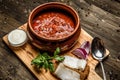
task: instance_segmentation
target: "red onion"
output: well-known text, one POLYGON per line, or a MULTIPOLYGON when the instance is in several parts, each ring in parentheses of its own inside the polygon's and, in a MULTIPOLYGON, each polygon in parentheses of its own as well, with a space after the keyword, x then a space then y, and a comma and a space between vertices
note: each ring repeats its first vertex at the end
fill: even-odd
POLYGON ((90 49, 90 45, 89 41, 87 41, 83 43, 80 48, 78 48, 72 51, 73 54, 78 57, 83 59, 87 59, 87 57, 89 53, 90 49))
POLYGON ((89 41, 85 41, 81 46, 80 48, 86 49, 85 50, 88 55, 90 50, 91 45, 90 45, 89 41))

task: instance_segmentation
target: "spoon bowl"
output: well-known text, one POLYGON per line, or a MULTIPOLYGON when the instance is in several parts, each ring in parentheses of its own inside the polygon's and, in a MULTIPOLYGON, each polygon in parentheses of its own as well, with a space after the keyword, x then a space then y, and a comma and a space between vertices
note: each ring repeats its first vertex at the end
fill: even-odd
POLYGON ((103 75, 103 79, 106 80, 106 77, 104 69, 102 62, 102 61, 105 57, 105 53, 106 53, 105 47, 103 42, 100 38, 96 37, 95 37, 92 42, 91 49, 92 54, 93 58, 99 61, 102 68, 103 75))

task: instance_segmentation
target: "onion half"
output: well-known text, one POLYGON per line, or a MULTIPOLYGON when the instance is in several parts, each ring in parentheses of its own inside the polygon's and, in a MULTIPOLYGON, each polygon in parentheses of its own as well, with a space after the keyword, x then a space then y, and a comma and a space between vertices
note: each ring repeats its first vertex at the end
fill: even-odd
POLYGON ((90 51, 90 45, 89 41, 85 41, 81 46, 81 47, 76 49, 72 51, 73 54, 78 57, 83 59, 87 59, 87 57, 90 51))

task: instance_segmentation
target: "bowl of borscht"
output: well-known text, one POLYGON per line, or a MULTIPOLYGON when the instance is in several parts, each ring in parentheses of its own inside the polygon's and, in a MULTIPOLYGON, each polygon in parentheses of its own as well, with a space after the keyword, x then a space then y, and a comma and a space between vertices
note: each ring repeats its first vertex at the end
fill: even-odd
POLYGON ((71 48, 76 44, 80 34, 81 29, 80 24, 80 20, 77 12, 71 7, 65 4, 58 2, 48 2, 50 3, 45 3, 40 5, 33 9, 29 16, 27 28, 28 37, 29 37, 32 44, 40 49, 49 51, 53 51, 58 47, 60 47, 61 51, 65 51, 70 49, 71 48))

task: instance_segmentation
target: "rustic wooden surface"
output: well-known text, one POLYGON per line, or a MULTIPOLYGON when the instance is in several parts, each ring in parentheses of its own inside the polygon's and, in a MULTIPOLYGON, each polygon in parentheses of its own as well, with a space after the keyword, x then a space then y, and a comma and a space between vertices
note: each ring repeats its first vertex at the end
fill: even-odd
MULTIPOLYGON (((2 40, 2 37, 7 34, 12 30, 15 29, 23 24, 27 22, 28 16, 32 9, 41 4, 46 2, 57 1, 62 2, 71 6, 75 9, 77 10, 81 19, 81 27, 94 37, 97 36, 101 38, 102 38, 105 43, 106 47, 110 52, 110 56, 106 59, 105 59, 103 63, 105 68, 105 72, 107 77, 107 80, 120 80, 120 75, 119 77, 120 71, 120 28, 120 0, 30 0, 0 0, 0 80, 36 80, 36 78, 27 68, 17 57, 7 46, 2 40)), ((99 64, 96 68, 96 72, 102 77, 102 74, 100 65, 99 64)))

